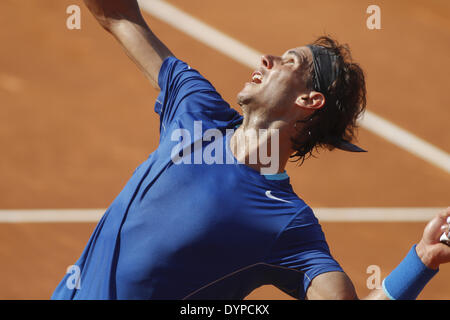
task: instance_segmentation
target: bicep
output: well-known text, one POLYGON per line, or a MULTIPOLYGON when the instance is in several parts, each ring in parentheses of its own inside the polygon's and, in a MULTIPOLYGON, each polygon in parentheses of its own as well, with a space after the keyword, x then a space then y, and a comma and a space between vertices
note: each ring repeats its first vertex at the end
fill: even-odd
POLYGON ((159 90, 158 79, 159 71, 164 60, 168 57, 173 55, 169 49, 158 38, 150 29, 142 18, 135 21, 125 20, 120 20, 113 23, 109 29, 109 30, 122 46, 126 53, 150 81, 154 88, 159 90))
POLYGON ((323 273, 315 277, 311 282, 307 290, 306 295, 306 299, 311 300, 351 300, 358 299, 355 289, 349 277, 343 272, 336 271, 332 272, 323 273))
MULTIPOLYGON (((352 282, 348 276, 343 272, 328 272, 319 275, 312 280, 307 290, 306 295, 306 300, 352 300, 359 299, 352 282)), ((382 288, 371 291, 363 300, 389 300, 382 288)))

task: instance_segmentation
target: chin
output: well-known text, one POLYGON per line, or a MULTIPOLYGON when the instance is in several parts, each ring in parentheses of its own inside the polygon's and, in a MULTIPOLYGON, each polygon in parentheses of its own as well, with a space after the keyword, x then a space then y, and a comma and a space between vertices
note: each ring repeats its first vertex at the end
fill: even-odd
POLYGON ((237 96, 237 100, 236 100, 238 105, 242 107, 244 104, 245 106, 245 101, 246 101, 245 97, 239 93, 237 96))
POLYGON ((238 93, 237 98, 237 104, 241 106, 250 104, 254 99, 253 98, 252 99, 253 95, 249 90, 248 91, 249 87, 247 83, 244 88, 238 93))
POLYGON ((237 96, 237 101, 236 99, 238 106, 239 104, 242 108, 242 106, 245 105, 248 100, 247 95, 243 94, 242 90, 241 92, 239 92, 237 96))

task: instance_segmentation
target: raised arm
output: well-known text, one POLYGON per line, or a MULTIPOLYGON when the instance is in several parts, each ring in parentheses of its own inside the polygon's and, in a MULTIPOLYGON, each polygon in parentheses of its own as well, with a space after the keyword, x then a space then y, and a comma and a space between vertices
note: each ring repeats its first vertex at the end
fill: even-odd
MULTIPOLYGON (((450 246, 441 243, 439 239, 443 232, 449 234, 449 225, 448 220, 450 216, 450 207, 441 212, 426 225, 421 241, 409 252, 407 256, 399 265, 383 282, 384 289, 373 290, 365 299, 375 300, 402 299, 414 299, 437 271, 440 264, 446 263, 450 262, 450 246)), ((307 293, 307 299, 358 299, 352 283, 346 274, 341 272, 331 272, 322 274, 313 279, 307 293)))
POLYGON ((123 47, 127 55, 131 58, 150 81, 155 88, 159 90, 158 81, 158 76, 161 65, 165 58, 173 55, 170 51, 153 33, 143 18, 136 0, 84 0, 86 5, 102 27, 112 34, 123 47))

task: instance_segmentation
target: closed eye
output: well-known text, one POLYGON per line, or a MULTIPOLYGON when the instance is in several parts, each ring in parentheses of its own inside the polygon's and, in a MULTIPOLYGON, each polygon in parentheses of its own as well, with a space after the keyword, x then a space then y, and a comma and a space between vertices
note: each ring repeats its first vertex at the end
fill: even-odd
POLYGON ((295 60, 293 59, 290 59, 286 60, 282 63, 285 64, 294 64, 295 62, 295 60))
POLYGON ((299 65, 302 60, 302 58, 299 53, 293 50, 289 50, 289 51, 285 53, 284 58, 282 63, 285 64, 296 64, 298 61, 299 65))

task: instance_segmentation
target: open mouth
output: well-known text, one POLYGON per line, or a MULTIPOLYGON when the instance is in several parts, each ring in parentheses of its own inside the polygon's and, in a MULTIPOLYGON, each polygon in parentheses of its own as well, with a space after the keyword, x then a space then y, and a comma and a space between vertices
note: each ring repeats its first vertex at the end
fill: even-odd
POLYGON ((261 72, 257 71, 255 71, 254 73, 253 71, 252 78, 252 83, 254 83, 258 84, 262 83, 263 76, 261 72))

